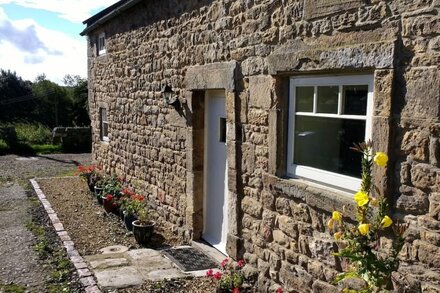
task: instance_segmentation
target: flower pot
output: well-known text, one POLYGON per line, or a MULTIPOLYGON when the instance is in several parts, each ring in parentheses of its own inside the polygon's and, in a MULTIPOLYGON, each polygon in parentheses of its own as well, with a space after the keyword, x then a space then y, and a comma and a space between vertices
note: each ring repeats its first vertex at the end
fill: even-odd
POLYGON ((103 189, 104 188, 96 187, 96 185, 94 188, 94 192, 96 197, 99 204, 102 205, 103 203, 102 197, 103 189))
POLYGON ((143 224, 138 220, 136 220, 132 222, 133 228, 133 233, 136 240, 138 244, 145 245, 149 243, 153 234, 155 222, 151 222, 148 224, 143 224))
POLYGON ((120 213, 118 214, 121 220, 124 221, 124 214, 125 212, 122 207, 119 207, 118 212, 120 213))
POLYGON ((94 192, 94 188, 95 188, 94 182, 91 175, 90 175, 85 179, 87 179, 87 183, 88 187, 91 192, 94 192))
POLYGON ((108 200, 104 197, 101 197, 103 202, 103 206, 105 210, 107 213, 114 212, 115 208, 116 210, 116 206, 113 202, 113 200, 108 200))
POLYGON ((133 221, 137 220, 137 218, 136 216, 132 214, 127 214, 125 211, 124 213, 124 222, 127 230, 132 231, 133 229, 133 224, 132 226, 133 221))

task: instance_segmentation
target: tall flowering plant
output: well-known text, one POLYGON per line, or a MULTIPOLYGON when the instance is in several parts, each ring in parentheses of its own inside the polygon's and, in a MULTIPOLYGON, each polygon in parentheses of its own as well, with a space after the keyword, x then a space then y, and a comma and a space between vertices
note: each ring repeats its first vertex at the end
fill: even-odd
POLYGON ((355 145, 354 150, 362 153, 362 181, 360 190, 353 196, 357 206, 355 218, 357 223, 353 226, 348 224, 344 221, 344 211, 333 211, 332 217, 328 222, 328 226, 339 246, 339 251, 335 255, 346 260, 349 264, 343 273, 337 275, 335 282, 337 283, 349 278, 362 278, 366 283, 366 287, 360 292, 372 292, 392 286, 391 279, 392 272, 397 270, 399 266, 398 255, 404 243, 403 234, 406 228, 403 224, 395 224, 388 213, 387 200, 374 185, 372 174, 373 163, 380 167, 386 167, 389 158, 384 152, 377 152, 373 155, 371 142, 355 145), (386 251, 380 248, 380 239, 388 230, 392 231, 394 235, 392 239, 392 247, 386 251))

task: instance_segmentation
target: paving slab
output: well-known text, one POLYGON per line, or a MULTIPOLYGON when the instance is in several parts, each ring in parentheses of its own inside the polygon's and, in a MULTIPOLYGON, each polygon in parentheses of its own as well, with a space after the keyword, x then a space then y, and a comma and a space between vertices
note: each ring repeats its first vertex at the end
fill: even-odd
POLYGON ((97 280, 99 287, 104 290, 113 289, 118 289, 141 285, 144 281, 143 277, 135 267, 131 266, 124 266, 126 267, 111 268, 103 270, 95 270, 95 276, 97 280))
POLYGON ((104 270, 110 268, 118 267, 123 266, 129 266, 129 261, 125 258, 113 258, 111 259, 101 259, 93 260, 89 262, 92 269, 99 270, 104 270))
POLYGON ((168 259, 163 256, 160 251, 149 249, 137 249, 124 252, 109 253, 87 256, 85 258, 95 275, 99 288, 107 290, 125 288, 139 285, 147 281, 158 281, 167 279, 171 279, 189 276, 182 272, 168 259))

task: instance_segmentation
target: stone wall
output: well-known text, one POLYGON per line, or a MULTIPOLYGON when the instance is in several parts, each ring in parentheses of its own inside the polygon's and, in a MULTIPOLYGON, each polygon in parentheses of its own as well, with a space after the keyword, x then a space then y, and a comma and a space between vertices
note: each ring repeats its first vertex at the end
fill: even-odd
POLYGON ((91 127, 55 127, 52 132, 52 144, 61 144, 64 151, 75 152, 90 152, 91 148, 91 127))
POLYGON ((330 284, 341 265, 331 254, 336 248, 325 226, 333 208, 354 208, 350 195, 303 180, 285 178, 287 111, 289 76, 297 74, 346 74, 365 73, 374 74, 375 91, 374 96, 373 135, 375 149, 389 152, 390 163, 385 171, 375 170, 376 182, 393 204, 393 216, 411 224, 403 255, 402 271, 415 291, 440 292, 440 80, 439 71, 440 49, 439 0, 400 0, 390 1, 370 0, 245 0, 189 1, 165 0, 160 1, 144 1, 101 27, 89 35, 89 99, 92 118, 94 160, 108 171, 125 177, 130 184, 148 194, 151 204, 158 212, 160 219, 171 224, 176 234, 186 239, 200 236, 203 220, 202 216, 203 128, 203 107, 201 91, 211 88, 224 88, 227 94, 229 200, 231 213, 228 241, 228 253, 235 257, 244 257, 247 263, 246 274, 255 276, 261 291, 273 291, 280 286, 287 290, 325 292, 337 290, 330 284), (160 93, 161 85, 170 84, 183 103, 183 110, 178 112, 163 103, 160 93), (109 110, 109 143, 101 142, 99 131, 99 106, 109 110), (96 57, 95 36, 105 30, 107 39, 107 55, 96 57))

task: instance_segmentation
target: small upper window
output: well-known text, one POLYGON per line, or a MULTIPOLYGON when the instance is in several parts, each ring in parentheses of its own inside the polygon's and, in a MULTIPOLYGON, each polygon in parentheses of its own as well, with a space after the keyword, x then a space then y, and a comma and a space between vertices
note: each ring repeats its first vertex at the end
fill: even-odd
POLYGON ((287 171, 289 175, 305 178, 351 191, 356 190, 360 187, 361 161, 361 155, 349 148, 355 143, 363 142, 371 138, 371 125, 373 90, 373 77, 369 75, 353 76, 311 77, 290 78, 288 154, 287 171))
POLYGON ((101 140, 107 142, 109 141, 108 132, 108 124, 107 109, 105 108, 100 108, 100 134, 101 140))
POLYGON ((105 33, 101 33, 100 35, 99 33, 97 44, 98 55, 102 55, 106 53, 106 44, 105 33))

